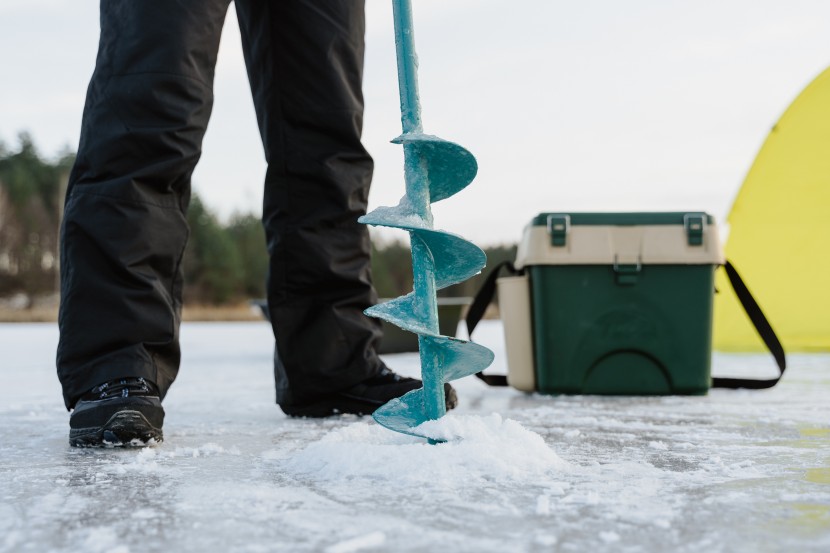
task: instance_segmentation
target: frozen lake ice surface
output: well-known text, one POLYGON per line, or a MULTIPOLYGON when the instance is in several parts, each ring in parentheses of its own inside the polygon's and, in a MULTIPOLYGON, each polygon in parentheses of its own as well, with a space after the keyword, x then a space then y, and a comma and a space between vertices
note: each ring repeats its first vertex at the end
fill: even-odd
MULTIPOLYGON (((274 404, 271 330, 266 323, 189 323, 182 326, 183 361, 180 376, 166 399, 165 443, 153 448, 82 450, 68 447, 68 421, 53 364, 58 332, 53 324, 0 324, 0 552, 95 552, 213 551, 230 552, 312 551, 343 553, 370 551, 534 551, 717 552, 830 551, 830 354, 790 355, 788 373, 775 389, 763 391, 715 390, 705 397, 549 397, 487 387, 473 377, 457 381, 461 407, 434 425, 434 431, 458 438, 439 445, 386 431, 369 419, 347 416, 319 421, 287 419, 274 404)), ((713 372, 719 375, 767 376, 775 373, 773 361, 765 355, 715 355, 713 372)), ((499 321, 484 321, 475 337, 497 353, 492 372, 504 372, 505 358, 499 321)), ((418 376, 417 354, 387 355, 387 364, 403 374, 418 376)))

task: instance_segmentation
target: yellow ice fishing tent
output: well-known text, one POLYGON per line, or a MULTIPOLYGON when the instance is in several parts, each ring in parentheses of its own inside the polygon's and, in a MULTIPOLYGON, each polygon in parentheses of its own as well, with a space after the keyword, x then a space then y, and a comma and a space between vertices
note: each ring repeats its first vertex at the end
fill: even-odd
MULTIPOLYGON (((817 77, 795 100, 772 129, 753 164, 728 216, 730 228, 725 253, 740 272, 787 351, 830 351, 830 67, 817 77)), ((723 351, 755 351, 764 347, 720 270, 717 282, 718 293, 715 305, 714 348, 723 351)))

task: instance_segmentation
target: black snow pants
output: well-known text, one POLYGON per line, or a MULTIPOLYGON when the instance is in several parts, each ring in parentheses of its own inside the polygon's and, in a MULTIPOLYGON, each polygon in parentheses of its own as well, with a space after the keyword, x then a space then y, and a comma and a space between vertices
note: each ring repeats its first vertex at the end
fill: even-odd
MULTIPOLYGON (((60 335, 56 362, 67 408, 97 384, 119 377, 145 377, 157 383, 163 397, 176 377, 180 362, 179 332, 182 289, 182 258, 189 231, 186 222, 191 179, 211 111, 214 71, 222 26, 231 0, 102 0, 100 48, 87 96, 77 159, 70 177, 62 229, 60 335)), ((366 210, 373 163, 361 142, 363 110, 362 81, 365 24, 363 0, 235 0, 245 59, 267 162, 263 214, 269 256, 268 301, 275 338, 275 374, 278 404, 296 405, 351 386, 382 371, 375 347, 380 335, 379 323, 362 314, 376 299, 369 267, 370 245, 367 229, 356 221, 366 210)))

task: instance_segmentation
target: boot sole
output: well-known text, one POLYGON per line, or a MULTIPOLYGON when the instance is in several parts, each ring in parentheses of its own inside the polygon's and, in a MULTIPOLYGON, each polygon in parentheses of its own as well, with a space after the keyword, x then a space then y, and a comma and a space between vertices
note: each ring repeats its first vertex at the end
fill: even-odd
POLYGON ((351 414, 361 416, 369 415, 377 409, 380 405, 367 406, 366 401, 354 400, 340 396, 342 397, 324 400, 309 405, 301 406, 280 406, 287 416, 299 418, 324 418, 344 414, 351 414))
MULTIPOLYGON (((284 413, 290 417, 301 418, 324 418, 344 414, 351 414, 361 416, 370 415, 384 403, 369 403, 364 399, 342 394, 332 398, 328 398, 312 404, 303 406, 280 406, 284 413)), ((455 408, 459 402, 455 389, 445 383, 445 398, 447 411, 455 408)))
POLYGON ((74 447, 143 447, 158 444, 163 441, 163 433, 161 428, 154 427, 141 412, 126 409, 116 413, 101 427, 70 429, 70 445, 74 447))

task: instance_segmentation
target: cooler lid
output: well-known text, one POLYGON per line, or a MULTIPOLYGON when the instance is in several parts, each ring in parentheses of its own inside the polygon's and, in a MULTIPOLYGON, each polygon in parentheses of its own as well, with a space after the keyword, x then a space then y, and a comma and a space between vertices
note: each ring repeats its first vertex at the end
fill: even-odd
POLYGON ((723 264, 724 257, 714 217, 704 212, 639 212, 635 213, 542 213, 536 216, 525 229, 517 254, 516 267, 535 265, 579 265, 586 264, 631 265, 654 264, 723 264))
POLYGON ((565 215, 570 218, 571 225, 625 226, 643 225, 684 225, 688 215, 696 215, 704 217, 706 224, 713 225, 715 221, 712 215, 702 212, 604 212, 560 213, 545 212, 538 215, 532 220, 531 225, 536 226, 547 226, 550 216, 565 215))

